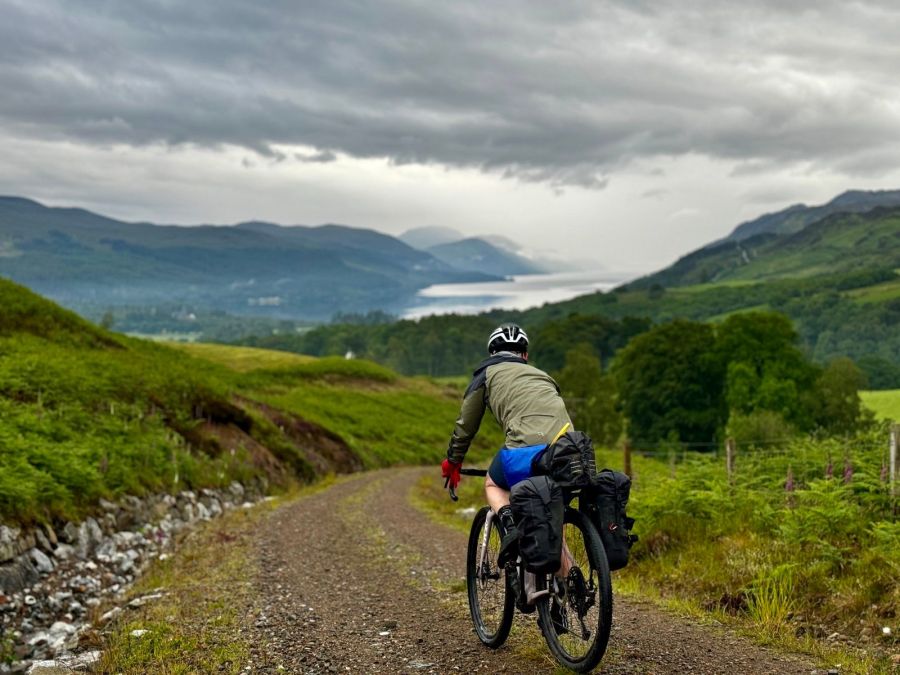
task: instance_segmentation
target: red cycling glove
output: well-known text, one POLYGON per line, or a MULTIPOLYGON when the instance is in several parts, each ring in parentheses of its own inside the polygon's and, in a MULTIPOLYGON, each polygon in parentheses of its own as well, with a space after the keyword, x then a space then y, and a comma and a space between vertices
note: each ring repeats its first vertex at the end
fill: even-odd
POLYGON ((448 459, 444 459, 441 465, 442 477, 446 479, 445 483, 445 487, 449 487, 455 490, 459 483, 461 478, 460 469, 461 471, 461 463, 452 462, 448 459))

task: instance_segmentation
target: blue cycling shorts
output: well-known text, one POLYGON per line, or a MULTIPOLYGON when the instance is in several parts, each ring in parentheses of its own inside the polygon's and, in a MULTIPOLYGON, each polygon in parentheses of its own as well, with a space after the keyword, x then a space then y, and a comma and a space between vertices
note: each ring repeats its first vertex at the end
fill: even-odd
POLYGON ((546 444, 514 448, 501 448, 493 460, 488 470, 489 475, 496 485, 505 490, 509 490, 516 484, 532 476, 531 467, 533 459, 546 448, 546 444))

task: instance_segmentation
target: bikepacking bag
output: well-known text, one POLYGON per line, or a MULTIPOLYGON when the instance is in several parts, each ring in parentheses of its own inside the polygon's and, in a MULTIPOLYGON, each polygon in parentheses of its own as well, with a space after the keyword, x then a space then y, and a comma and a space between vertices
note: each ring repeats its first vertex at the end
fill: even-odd
POLYGON ((582 488, 590 486, 596 473, 593 444, 589 436, 581 431, 568 431, 552 445, 535 457, 532 463, 532 474, 549 476, 563 488, 582 488))
POLYGON ((527 571, 538 574, 554 573, 559 569, 561 560, 562 535, 564 507, 562 489, 547 476, 535 476, 517 483, 511 490, 510 503, 518 532, 519 551, 527 571))
POLYGON ((631 546, 639 538, 630 532, 634 524, 634 519, 627 516, 626 509, 630 495, 631 479, 624 473, 603 468, 595 477, 592 486, 582 490, 579 499, 579 509, 586 514, 599 532, 608 559, 610 570, 621 569, 627 565, 631 546))

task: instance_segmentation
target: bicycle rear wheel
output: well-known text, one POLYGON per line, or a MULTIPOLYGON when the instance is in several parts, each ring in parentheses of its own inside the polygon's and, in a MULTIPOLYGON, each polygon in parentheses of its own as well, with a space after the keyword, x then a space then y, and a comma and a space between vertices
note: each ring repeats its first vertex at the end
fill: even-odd
POLYGON ((500 551, 501 533, 497 517, 492 518, 489 526, 490 530, 486 532, 486 520, 490 507, 485 506, 476 515, 473 521, 468 542, 466 579, 469 607, 475 631, 481 641, 489 647, 496 648, 502 645, 508 637, 513 619, 515 598, 504 570, 498 567, 497 560, 500 551))
POLYGON ((545 589, 550 584, 551 594, 537 601, 541 629, 550 650, 561 664, 577 672, 586 672, 596 667, 605 653, 610 633, 612 617, 612 597, 611 578, 607 559, 599 535, 591 522, 578 511, 567 507, 564 515, 563 538, 574 560, 564 591, 550 575, 539 577, 539 583, 545 589))

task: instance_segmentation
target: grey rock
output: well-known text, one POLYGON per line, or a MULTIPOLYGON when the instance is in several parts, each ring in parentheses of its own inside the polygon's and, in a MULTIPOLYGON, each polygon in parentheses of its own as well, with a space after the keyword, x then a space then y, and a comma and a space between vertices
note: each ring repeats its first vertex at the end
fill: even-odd
POLYGON ((54 564, 48 556, 38 548, 34 548, 29 551, 29 554, 37 570, 41 574, 46 575, 52 572, 54 568, 54 564))
POLYGON ((46 644, 50 641, 50 637, 49 633, 41 631, 33 635, 27 642, 27 644, 33 647, 42 645, 46 644))
POLYGON ((48 524, 44 524, 44 530, 49 541, 52 546, 55 546, 59 543, 57 535, 53 527, 48 524))
POLYGON ((115 540, 112 538, 105 538, 95 551, 95 557, 102 562, 108 562, 116 552, 117 548, 115 540))
POLYGON ((77 541, 80 528, 70 521, 65 524, 61 533, 63 541, 69 544, 73 544, 77 541))
POLYGON ((40 575, 28 557, 23 555, 16 558, 13 561, 0 565, 0 588, 12 593, 21 591, 40 579, 40 575))
POLYGON ((239 483, 235 481, 230 484, 228 488, 229 492, 232 494, 236 501, 243 497, 244 493, 244 487, 239 483))
POLYGON ((195 492, 191 491, 181 491, 178 496, 179 501, 187 502, 193 504, 197 503, 197 496, 195 492))
POLYGON ((211 517, 208 508, 201 502, 196 505, 197 515, 199 519, 206 521, 210 520, 211 517))
POLYGON ((28 671, 28 675, 57 675, 89 671, 101 658, 101 651, 92 651, 76 655, 64 655, 52 660, 34 661, 28 671))
POLYGON ((187 501, 181 508, 181 513, 183 520, 189 523, 194 521, 196 517, 193 504, 187 501))
POLYGON ((41 529, 36 529, 34 533, 37 545, 41 550, 47 553, 52 553, 53 547, 46 535, 41 529))
POLYGON ((53 623, 49 630, 51 637, 58 635, 66 635, 66 636, 75 634, 77 629, 74 625, 62 621, 58 621, 53 623))
POLYGON ((34 534, 30 532, 24 534, 17 528, 0 525, 0 563, 8 562, 36 545, 34 534))
POLYGON ((74 556, 76 550, 71 545, 65 544, 60 544, 54 549, 53 554, 57 559, 62 560, 67 560, 74 556))
POLYGON ((99 500, 99 504, 102 509, 107 512, 115 512, 119 508, 117 504, 111 502, 102 498, 99 500))
POLYGON ((91 544, 95 546, 101 543, 103 539, 103 531, 96 519, 89 517, 84 521, 91 544))

